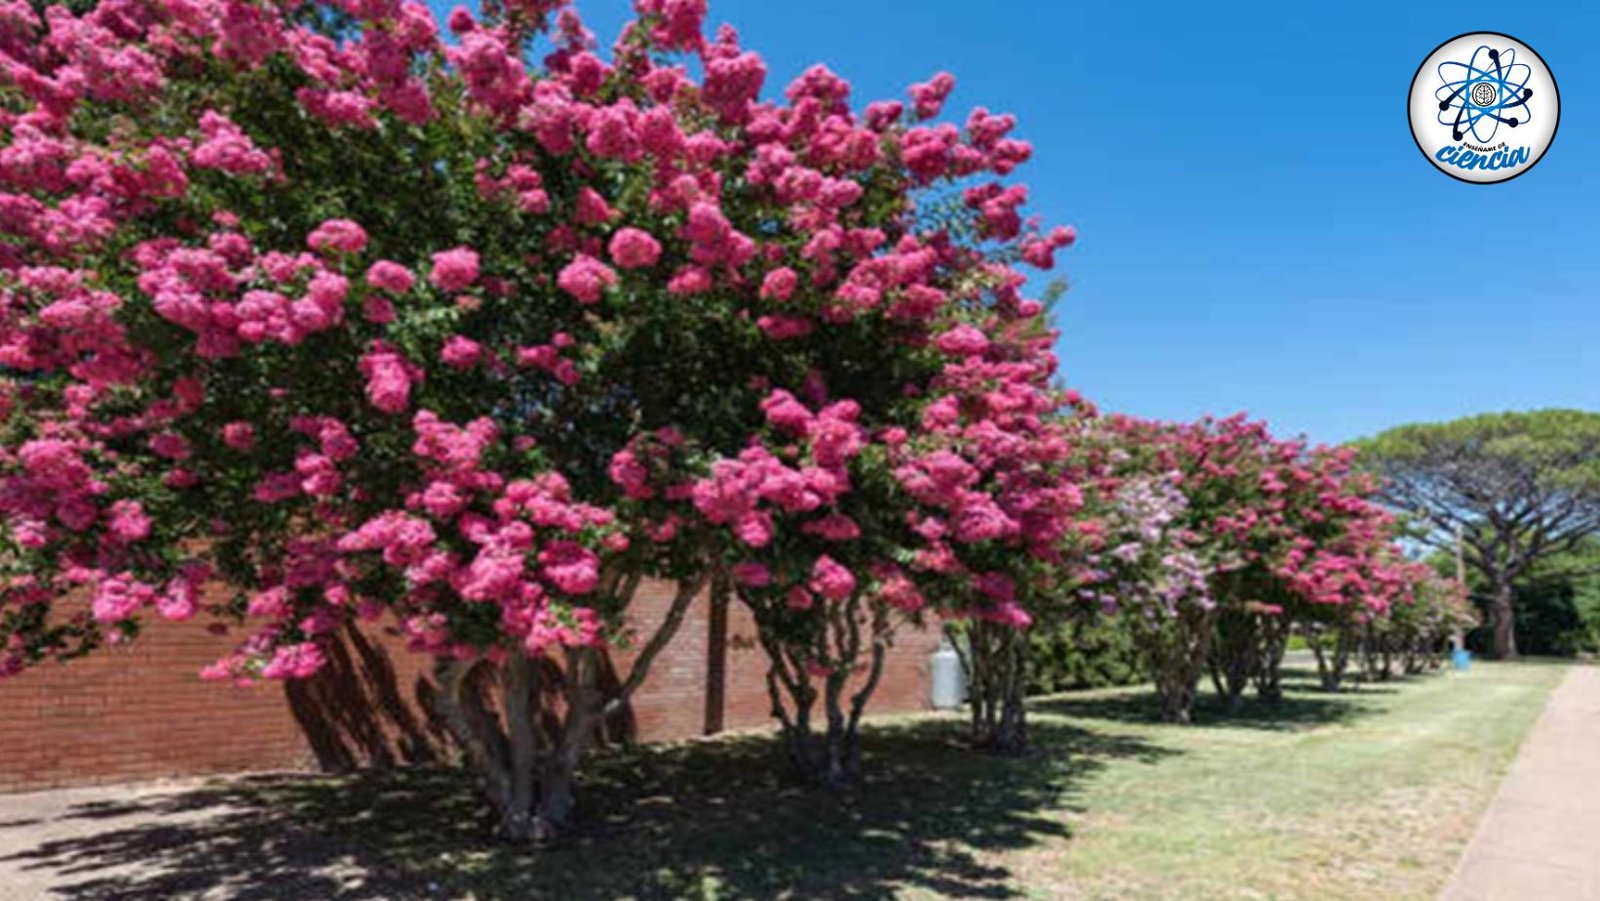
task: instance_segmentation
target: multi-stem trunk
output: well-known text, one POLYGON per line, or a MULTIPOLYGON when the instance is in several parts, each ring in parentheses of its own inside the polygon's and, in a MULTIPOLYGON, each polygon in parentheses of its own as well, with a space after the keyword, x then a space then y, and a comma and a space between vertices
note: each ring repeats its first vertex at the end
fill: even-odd
POLYGON ((1205 671, 1215 610, 1185 605, 1170 613, 1135 612, 1134 639, 1154 682, 1162 721, 1185 724, 1191 722, 1193 705, 1199 683, 1205 671))
POLYGON ((1428 654, 1424 639, 1415 639, 1406 644, 1401 655, 1401 661, 1402 671, 1407 675, 1417 675, 1423 672, 1428 662, 1428 654))
POLYGON ((1366 681, 1376 681, 1378 669, 1377 662, 1377 638, 1374 633, 1374 626, 1368 622, 1356 631, 1356 644, 1354 652, 1361 678, 1366 681))
POLYGON ((1254 679, 1259 698, 1268 703, 1279 703, 1282 699, 1282 664, 1291 628, 1290 620, 1283 614, 1258 614, 1257 632, 1258 638, 1257 667, 1254 679))
POLYGON ((1363 678, 1367 681, 1388 681, 1392 676, 1392 638, 1375 622, 1369 622, 1360 628, 1358 655, 1360 660, 1363 678))
POLYGON ((1012 755, 1023 753, 1027 744, 1027 726, 1024 700, 1027 674, 1028 639, 1025 631, 1006 625, 977 619, 971 621, 964 631, 967 641, 961 659, 968 678, 968 699, 970 714, 970 738, 974 746, 997 754, 1012 755))
POLYGON ((803 640, 787 636, 759 604, 744 599, 756 617, 758 638, 770 661, 766 682, 774 718, 778 719, 784 746, 790 765, 803 780, 833 789, 854 782, 860 771, 859 727, 867 703, 880 681, 893 632, 886 610, 856 595, 817 612, 822 621, 803 640), (819 730, 816 720, 819 702, 822 722, 819 730), (851 683, 859 676, 853 691, 851 683))
POLYGON ((1346 621, 1333 626, 1317 625, 1307 628, 1308 641, 1317 662, 1320 688, 1324 691, 1333 692, 1340 689, 1355 642, 1355 625, 1346 621))
MULTIPOLYGON (((638 654, 627 677, 609 691, 603 689, 604 650, 593 647, 567 647, 562 667, 547 659, 529 657, 519 647, 510 651, 501 663, 441 657, 436 668, 435 707, 461 748, 465 761, 479 775, 486 799, 494 815, 496 836, 509 842, 545 841, 567 828, 574 810, 577 766, 606 715, 625 704, 644 679, 654 661, 680 627, 688 607, 704 583, 703 578, 681 582, 666 615, 638 654), (544 678, 559 680, 561 703, 554 728, 540 728, 535 716, 544 678), (498 685, 498 705, 493 696, 498 685)), ((636 574, 607 584, 625 608, 637 589, 640 577, 636 574)))
POLYGON ((1217 615, 1210 658, 1211 675, 1214 686, 1230 711, 1238 709, 1244 691, 1257 671, 1259 663, 1256 615, 1244 609, 1228 608, 1217 615))
POLYGON ((1454 639, 1438 636, 1434 636, 1425 643, 1423 653, 1426 660, 1426 668, 1431 670, 1441 668, 1455 647, 1454 639))

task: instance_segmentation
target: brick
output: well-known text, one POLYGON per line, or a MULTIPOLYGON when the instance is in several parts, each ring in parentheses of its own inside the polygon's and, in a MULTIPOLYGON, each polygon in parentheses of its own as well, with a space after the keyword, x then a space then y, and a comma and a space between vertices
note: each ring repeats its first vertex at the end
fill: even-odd
MULTIPOLYGON (((379 627, 363 627, 324 673, 298 686, 274 684, 245 688, 200 681, 198 669, 230 651, 238 637, 211 635, 198 626, 151 619, 138 642, 65 665, 44 665, 0 685, 0 791, 11 792, 53 787, 258 770, 286 770, 367 765, 378 755, 405 763, 405 749, 415 745, 439 755, 442 730, 430 723, 413 687, 430 681, 431 661, 379 627)), ((631 723, 635 740, 647 741, 686 738, 707 732, 710 616, 710 602, 702 596, 693 603, 678 634, 660 657, 621 721, 631 723)), ((763 654, 752 645, 754 629, 748 612, 734 603, 728 611, 721 727, 731 729, 765 725, 770 721, 763 654)), ((927 701, 927 658, 938 642, 934 633, 914 632, 898 637, 870 709, 876 712, 921 710, 927 701)), ((673 595, 669 584, 645 584, 635 602, 634 624, 642 633, 662 619, 673 595)), ((619 679, 626 676, 635 655, 618 651, 612 662, 619 679)))

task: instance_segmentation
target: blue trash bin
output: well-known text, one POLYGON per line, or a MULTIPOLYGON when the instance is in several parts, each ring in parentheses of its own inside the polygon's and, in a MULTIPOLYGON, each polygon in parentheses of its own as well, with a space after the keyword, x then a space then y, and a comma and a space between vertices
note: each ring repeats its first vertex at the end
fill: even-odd
POLYGON ((1464 648, 1457 648, 1453 650, 1452 659, 1454 668, 1458 671, 1465 671, 1469 669, 1472 657, 1471 652, 1464 648))

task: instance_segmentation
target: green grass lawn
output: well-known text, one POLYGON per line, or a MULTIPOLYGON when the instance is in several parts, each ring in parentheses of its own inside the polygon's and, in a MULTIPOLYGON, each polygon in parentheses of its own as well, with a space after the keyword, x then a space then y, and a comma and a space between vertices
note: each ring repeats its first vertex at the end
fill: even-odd
MULTIPOLYGON (((748 736, 602 755, 587 769, 582 827, 566 845, 534 853, 484 843, 484 820, 466 779, 446 769, 338 777, 259 778, 208 788, 212 801, 255 811, 248 854, 270 861, 279 828, 262 828, 261 816, 275 818, 284 834, 314 832, 365 870, 432 897, 523 898, 701 897, 1286 898, 1431 897, 1443 883, 1503 771, 1565 668, 1538 664, 1497 664, 1323 695, 1309 690, 1306 673, 1295 673, 1285 703, 1273 709, 1251 703, 1237 716, 1222 717, 1206 698, 1191 728, 1158 724, 1146 689, 1120 689, 1040 699, 1032 709, 1035 751, 1023 760, 989 759, 960 748, 960 720, 944 715, 876 721, 867 737, 866 784, 843 796, 802 790, 783 779, 770 738, 748 736)), ((199 835, 173 846, 227 847, 226 837, 199 835)))
POLYGON ((1204 897, 1279 898, 1433 897, 1441 888, 1503 773, 1565 668, 1537 663, 1477 665, 1469 674, 1449 673, 1357 688, 1356 693, 1326 697, 1295 686, 1282 716, 1256 710, 1250 719, 1202 719, 1200 728, 1184 729, 1142 723, 1137 695, 1116 694, 1042 701, 1041 710, 1083 723, 1098 733, 1123 735, 1161 748, 1170 755, 1152 765, 1116 761, 1084 780, 1068 821, 1075 837, 1019 855, 1018 874, 1042 896, 1183 898, 1204 897))

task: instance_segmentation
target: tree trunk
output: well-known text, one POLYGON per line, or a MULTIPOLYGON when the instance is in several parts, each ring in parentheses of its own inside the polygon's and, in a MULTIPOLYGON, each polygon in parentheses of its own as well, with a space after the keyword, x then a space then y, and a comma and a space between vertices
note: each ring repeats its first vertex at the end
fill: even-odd
POLYGON ((538 799, 534 815, 534 831, 531 837, 537 841, 546 842, 558 837, 569 825, 576 805, 575 782, 576 759, 569 762, 564 760, 553 762, 542 771, 538 799))
POLYGON ((565 673, 565 713, 559 732, 538 768, 539 780, 537 802, 534 811, 534 837, 540 841, 549 841, 566 830, 576 803, 574 787, 576 771, 582 756, 598 729, 606 703, 599 686, 601 650, 580 646, 567 649, 565 673))
POLYGON ((1237 711, 1242 701, 1242 696, 1259 666, 1255 615, 1241 610, 1225 610, 1216 617, 1210 661, 1213 682, 1230 712, 1237 711))
POLYGON ((535 836, 537 831, 531 821, 536 793, 535 776, 537 750, 537 734, 533 718, 534 688, 534 663, 523 653, 513 653, 501 670, 509 751, 509 789, 505 805, 500 812, 499 835, 510 841, 524 841, 535 836))
POLYGON ((1156 681, 1156 686, 1161 718, 1164 722, 1187 725, 1192 721, 1192 709, 1197 678, 1190 678, 1186 672, 1161 674, 1156 681))
MULTIPOLYGON (((679 628, 689 605, 705 584, 704 576, 682 581, 666 617, 641 650, 624 682, 608 693, 599 685, 603 650, 592 647, 568 647, 561 676, 566 706, 553 736, 538 727, 534 715, 541 661, 528 656, 520 647, 511 649, 504 663, 497 666, 482 659, 470 661, 440 658, 436 665, 438 710, 469 764, 482 780, 485 797, 494 815, 496 836, 507 842, 549 841, 569 825, 575 806, 576 769, 605 716, 625 704, 644 679, 652 663, 679 628), (501 709, 493 710, 486 702, 481 672, 496 671, 501 689, 501 709)), ((619 580, 612 590, 626 604, 638 587, 639 576, 635 573, 619 580)))
POLYGON ((1497 580, 1490 606, 1490 615, 1493 639, 1493 651, 1496 659, 1511 660, 1518 656, 1514 628, 1514 590, 1510 579, 1503 577, 1497 580))
POLYGON ((1317 625, 1306 628, 1305 633, 1317 663, 1320 689, 1324 691, 1334 692, 1339 690, 1348 664, 1351 647, 1354 643, 1353 626, 1348 623, 1333 626, 1317 625), (1328 645, 1330 631, 1332 635, 1332 647, 1328 645))
POLYGON ((1362 680, 1369 682, 1379 681, 1378 652, 1378 639, 1373 623, 1369 622, 1362 626, 1358 635, 1355 653, 1360 671, 1362 680))
POLYGON ((799 778, 827 788, 840 788, 857 780, 860 768, 859 727, 866 705, 881 680, 893 629, 887 613, 877 604, 867 614, 861 609, 865 601, 859 594, 821 613, 825 618, 817 634, 805 642, 788 641, 769 623, 763 622, 763 608, 740 595, 757 619, 757 638, 768 656, 767 687, 773 715, 778 720, 788 759, 799 778), (846 691, 851 675, 862 669, 862 655, 866 654, 865 677, 853 695, 846 691), (820 735, 813 725, 812 710, 820 699, 824 724, 820 735), (821 675, 822 691, 813 686, 812 666, 823 663, 827 671, 821 675))
POLYGON ((1428 661, 1426 649, 1420 641, 1414 641, 1406 645, 1402 653, 1401 665, 1403 673, 1409 676, 1422 673, 1428 661))
POLYGON ((1006 625, 976 620, 967 628, 968 650, 961 658, 968 676, 971 723, 970 738, 974 746, 999 755, 1017 755, 1026 750, 1027 727, 1024 701, 1028 642, 1026 633, 1006 625))
POLYGON ((1290 629, 1290 623, 1285 615, 1261 615, 1258 626, 1259 642, 1258 666, 1255 675, 1255 682, 1260 699, 1268 703, 1275 704, 1282 701, 1282 661, 1286 650, 1290 629))
POLYGON ((1212 647, 1211 636, 1215 609, 1196 609, 1185 606, 1171 612, 1170 620, 1162 615, 1135 614, 1134 640, 1154 680, 1162 721, 1187 725, 1192 719, 1192 709, 1198 686, 1205 673, 1208 653, 1212 647))
POLYGON ((526 756, 521 749, 513 750, 510 735, 502 729, 498 718, 483 706, 481 689, 474 676, 484 662, 440 658, 435 666, 439 687, 436 698, 440 714, 462 750, 467 762, 481 778, 485 798, 494 814, 496 822, 496 834, 509 841, 521 841, 531 838, 533 832, 530 805, 518 806, 512 770, 512 758, 526 756))

